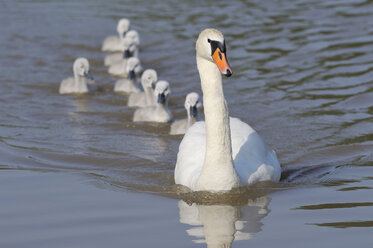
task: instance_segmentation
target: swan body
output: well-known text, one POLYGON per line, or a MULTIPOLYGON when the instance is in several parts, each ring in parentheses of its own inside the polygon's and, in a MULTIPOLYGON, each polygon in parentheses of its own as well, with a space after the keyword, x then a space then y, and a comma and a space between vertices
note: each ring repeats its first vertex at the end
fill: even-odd
MULTIPOLYGON (((232 157, 235 169, 239 178, 243 185, 249 185, 261 181, 269 180, 274 181, 278 181, 280 176, 280 165, 273 150, 269 150, 257 132, 247 124, 236 118, 231 117, 230 121, 232 145, 232 157)), ((206 151, 206 127, 204 121, 199 121, 189 128, 184 137, 179 147, 179 151, 177 159, 177 165, 175 171, 175 180, 179 184, 185 185, 191 189, 196 191, 198 178, 201 173, 206 151)))
POLYGON ((229 118, 228 110, 223 91, 221 74, 228 76, 232 75, 232 71, 226 59, 226 49, 223 35, 220 31, 213 29, 207 29, 201 32, 196 43, 196 57, 198 70, 200 75, 203 94, 205 122, 196 122, 186 133, 180 145, 175 170, 175 183, 183 185, 194 191, 208 191, 212 192, 227 191, 240 186, 246 186, 261 181, 279 181, 281 174, 281 168, 274 151, 269 149, 256 131, 247 124, 235 118, 229 118))
POLYGON ((78 58, 74 61, 73 68, 74 77, 70 77, 63 80, 60 85, 59 89, 59 93, 61 94, 82 93, 86 93, 89 91, 87 83, 91 85, 92 81, 87 81, 87 79, 93 80, 93 78, 90 72, 89 67, 89 63, 87 59, 85 58, 78 58))
POLYGON ((122 52, 123 50, 121 42, 122 40, 126 34, 130 27, 130 22, 127 18, 123 18, 118 21, 117 28, 118 36, 110 36, 106 38, 105 39, 102 46, 102 51, 107 52, 122 52))
POLYGON ((104 63, 105 66, 109 66, 117 63, 126 58, 123 57, 127 57, 123 54, 127 49, 130 57, 131 56, 138 57, 138 47, 140 43, 138 32, 134 30, 129 30, 126 34, 121 44, 121 52, 112 53, 105 56, 104 63), (124 39, 126 39, 129 41, 124 41, 124 39))
POLYGON ((173 122, 170 128, 170 134, 172 135, 176 135, 185 134, 185 133, 189 127, 193 125, 196 121, 197 116, 198 112, 198 108, 202 106, 199 101, 199 95, 194 92, 187 94, 184 106, 187 111, 187 118, 185 119, 177 120, 173 122))
POLYGON ((126 69, 128 77, 124 79, 121 79, 117 80, 114 86, 114 92, 122 92, 126 93, 139 92, 140 90, 137 85, 137 77, 135 72, 137 67, 139 67, 139 60, 135 57, 131 57, 126 64, 126 69))
POLYGON ((140 107, 155 106, 156 102, 154 97, 153 90, 155 84, 157 80, 157 74, 155 70, 151 69, 146 69, 143 73, 141 77, 141 84, 144 90, 145 91, 131 93, 128 99, 128 101, 127 105, 130 107, 140 107))
POLYGON ((172 121, 173 117, 171 113, 169 112, 168 107, 168 99, 170 92, 169 82, 161 80, 157 82, 154 92, 154 97, 158 100, 155 106, 146 107, 137 109, 134 113, 133 120, 135 122, 168 122, 172 121))

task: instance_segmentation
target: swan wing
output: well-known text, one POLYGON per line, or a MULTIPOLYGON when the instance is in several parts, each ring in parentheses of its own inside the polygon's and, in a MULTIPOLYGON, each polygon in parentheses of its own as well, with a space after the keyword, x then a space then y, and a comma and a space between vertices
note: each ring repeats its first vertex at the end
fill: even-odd
POLYGON ((234 166, 242 184, 247 185, 253 184, 260 181, 279 181, 281 172, 280 164, 274 151, 268 148, 258 133, 251 127, 247 124, 236 118, 230 118, 231 135, 232 145, 232 155, 234 162, 234 166))

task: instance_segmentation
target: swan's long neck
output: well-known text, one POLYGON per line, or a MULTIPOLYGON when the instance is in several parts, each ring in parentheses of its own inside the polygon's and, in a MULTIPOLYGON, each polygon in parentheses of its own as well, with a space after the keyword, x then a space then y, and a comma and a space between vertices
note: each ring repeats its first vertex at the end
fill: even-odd
POLYGON ((77 92, 83 92, 87 91, 88 88, 87 87, 86 79, 84 77, 80 76, 79 75, 75 73, 74 76, 74 91, 77 92))
POLYGON ((239 181, 233 164, 232 153, 230 129, 228 110, 224 96, 221 75, 216 65, 212 62, 197 56, 197 64, 201 80, 203 95, 205 119, 206 131, 206 151, 203 168, 199 179, 197 185, 198 190, 219 191, 226 190, 230 190, 235 187, 239 187, 239 181))

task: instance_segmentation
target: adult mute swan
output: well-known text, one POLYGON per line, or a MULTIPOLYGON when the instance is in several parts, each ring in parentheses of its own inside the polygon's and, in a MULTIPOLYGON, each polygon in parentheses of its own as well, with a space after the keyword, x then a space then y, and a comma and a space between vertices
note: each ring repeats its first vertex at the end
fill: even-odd
POLYGON ((87 81, 86 79, 93 80, 93 78, 90 72, 89 67, 89 63, 87 59, 85 58, 78 58, 74 61, 73 68, 74 77, 70 77, 63 80, 60 85, 59 89, 59 93, 62 94, 81 93, 85 93, 89 91, 87 84, 92 83, 87 81))
POLYGON ((126 74, 128 75, 126 79, 121 79, 117 80, 114 86, 114 92, 123 92, 127 93, 138 92, 140 91, 137 85, 137 77, 135 72, 136 70, 140 65, 140 64, 139 60, 135 57, 130 57, 127 62, 126 69, 128 73, 126 74))
POLYGON ((171 114, 168 109, 168 99, 170 92, 169 82, 161 80, 157 82, 154 92, 154 97, 156 98, 157 102, 155 106, 140 108, 135 111, 133 118, 133 122, 170 122, 173 118, 171 114))
POLYGON ((198 93, 192 92, 186 96, 185 105, 184 103, 185 108, 187 111, 187 117, 186 119, 176 120, 176 121, 172 123, 170 130, 170 134, 173 135, 185 134, 189 127, 193 125, 196 121, 197 116, 198 112, 198 108, 202 106, 202 105, 199 101, 199 97, 198 93))
POLYGON ((121 42, 126 34, 130 27, 130 22, 127 18, 123 18, 118 21, 117 28, 118 36, 110 36, 106 38, 105 39, 102 46, 102 51, 107 52, 123 52, 121 42))
POLYGON ((236 118, 229 118, 227 105, 224 97, 221 73, 228 77, 233 74, 226 58, 226 50, 225 41, 222 33, 215 29, 207 29, 201 32, 196 43, 196 57, 197 65, 200 76, 203 95, 205 122, 196 122, 186 133, 179 147, 175 171, 175 183, 183 185, 194 191, 208 191, 212 192, 227 191, 240 186, 249 185, 261 181, 279 181, 281 173, 281 167, 274 151, 269 149, 256 131, 247 124, 236 118))
POLYGON ((141 77, 141 84, 144 90, 145 91, 139 92, 135 92, 129 95, 127 106, 131 107, 140 107, 153 106, 156 104, 155 99, 153 93, 153 89, 155 84, 157 80, 157 74, 155 70, 151 69, 146 69, 143 73, 141 77))
POLYGON ((119 62, 120 61, 124 59, 128 59, 130 57, 135 56, 133 57, 138 57, 138 49, 140 42, 139 36, 137 31, 133 30, 131 30, 127 32, 126 36, 122 39, 121 44, 122 48, 122 52, 118 52, 106 55, 104 60, 104 64, 105 66, 109 66, 119 62))

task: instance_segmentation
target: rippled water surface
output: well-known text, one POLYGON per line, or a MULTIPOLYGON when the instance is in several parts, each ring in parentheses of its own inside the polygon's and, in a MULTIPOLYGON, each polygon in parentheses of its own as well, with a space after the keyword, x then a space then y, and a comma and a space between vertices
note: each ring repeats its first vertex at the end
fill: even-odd
POLYGON ((236 247, 290 247, 352 247, 371 247, 373 226, 373 7, 372 1, 212 1, 17 1, 5 0, 0 3, 0 220, 0 247, 54 247, 58 243, 62 247, 205 247, 207 243, 212 247, 224 244, 236 247), (230 62, 235 75, 224 80, 224 89, 231 116, 239 117, 257 130, 269 146, 276 150, 283 168, 281 183, 255 185, 246 191, 217 202, 206 197, 179 194, 173 180, 173 172, 181 136, 168 136, 169 125, 137 123, 131 121, 134 109, 126 107, 127 97, 111 92, 116 78, 109 75, 103 61, 105 55, 100 49, 104 38, 115 33, 116 21, 122 17, 130 18, 133 29, 139 30, 141 40, 140 57, 143 67, 157 70, 159 79, 170 81, 172 93, 168 104, 175 118, 185 117, 184 98, 189 91, 201 92, 195 60, 195 41, 200 31, 207 27, 216 27, 224 33, 230 62), (59 96, 58 91, 60 80, 72 74, 73 60, 81 55, 89 59, 98 91, 82 96, 59 96))

